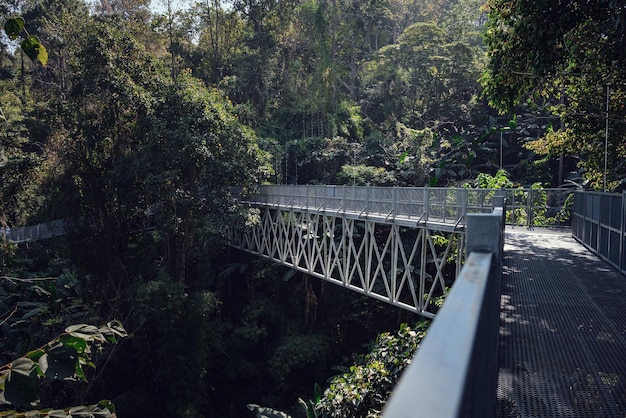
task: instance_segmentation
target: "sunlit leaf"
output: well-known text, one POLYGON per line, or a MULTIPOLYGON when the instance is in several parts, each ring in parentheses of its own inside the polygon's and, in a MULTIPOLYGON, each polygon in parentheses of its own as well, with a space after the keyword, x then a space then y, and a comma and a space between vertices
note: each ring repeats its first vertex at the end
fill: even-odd
POLYGON ((92 418, 93 416, 92 412, 90 408, 86 406, 79 406, 71 408, 70 409, 68 415, 69 415, 74 418, 92 418))
POLYGON ((41 349, 37 349, 29 352, 23 357, 25 357, 33 361, 33 362, 37 362, 41 356, 45 354, 45 351, 41 349))
POLYGON ((72 335, 64 335, 59 338, 59 341, 63 344, 69 346, 75 349, 79 353, 83 353, 88 351, 88 345, 86 341, 82 338, 77 337, 72 335))
POLYGON ((46 416, 52 418, 65 418, 67 417, 67 413, 63 410, 52 410, 48 412, 46 416))
POLYGON ((98 327, 92 325, 82 324, 78 324, 66 328, 66 332, 72 336, 83 339, 89 342, 89 341, 102 340, 101 332, 98 327))
POLYGON ((25 376, 30 376, 34 368, 35 364, 32 360, 25 358, 19 358, 11 363, 11 373, 17 373, 21 374, 25 376))
POLYGON ((22 49, 31 60, 41 62, 42 65, 47 65, 48 58, 48 54, 46 49, 37 37, 33 35, 31 35, 21 42, 22 49))
POLYGON ((117 340, 116 336, 122 337, 126 337, 128 335, 126 331, 123 327, 120 321, 115 320, 108 323, 107 326, 103 326, 99 329, 101 334, 109 343, 116 344, 117 340))
POLYGON ((125 337, 128 336, 127 332, 120 321, 118 320, 112 320, 114 321, 110 321, 107 325, 114 333, 121 337, 125 337))

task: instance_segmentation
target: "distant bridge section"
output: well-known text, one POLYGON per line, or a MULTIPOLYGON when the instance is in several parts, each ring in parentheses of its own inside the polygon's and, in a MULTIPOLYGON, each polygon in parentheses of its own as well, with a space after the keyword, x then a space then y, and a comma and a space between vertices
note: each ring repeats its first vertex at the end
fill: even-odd
POLYGON ((272 185, 261 187, 259 193, 247 202, 255 205, 297 208, 360 219, 369 219, 379 223, 396 224, 413 227, 417 224, 427 225, 448 230, 455 229, 463 225, 465 214, 470 213, 490 213, 492 209, 492 197, 507 191, 480 189, 412 187, 384 187, 324 185, 320 186, 272 185))
POLYGON ((433 318, 437 298, 446 294, 450 285, 460 270, 464 256, 465 218, 466 213, 488 213, 492 211, 491 200, 497 191, 470 189, 330 186, 302 186, 279 185, 262 187, 257 195, 245 202, 258 210, 258 219, 244 231, 236 231, 233 235, 232 246, 269 259, 322 279, 427 317, 433 318))
POLYGON ((36 241, 47 239, 64 235, 67 229, 65 220, 57 220, 49 222, 22 227, 0 228, 0 239, 18 244, 23 242, 36 241))

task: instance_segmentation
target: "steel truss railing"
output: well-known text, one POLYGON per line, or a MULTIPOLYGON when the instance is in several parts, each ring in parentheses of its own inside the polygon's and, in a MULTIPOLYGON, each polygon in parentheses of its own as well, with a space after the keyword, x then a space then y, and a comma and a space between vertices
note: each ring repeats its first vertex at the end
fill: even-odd
POLYGON ((439 230, 415 223, 409 228, 398 223, 347 216, 343 213, 333 213, 268 205, 255 205, 260 208, 258 223, 245 231, 235 231, 231 243, 234 247, 262 256, 311 275, 430 318, 435 316, 428 310, 435 298, 446 293, 447 282, 446 269, 448 260, 457 260, 453 275, 460 270, 464 240, 463 230, 453 225, 439 230))

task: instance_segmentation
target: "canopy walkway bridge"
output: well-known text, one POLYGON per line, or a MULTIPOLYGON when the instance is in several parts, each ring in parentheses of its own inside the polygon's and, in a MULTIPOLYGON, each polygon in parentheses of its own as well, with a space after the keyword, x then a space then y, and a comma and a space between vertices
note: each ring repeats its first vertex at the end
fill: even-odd
POLYGON ((246 202, 258 210, 257 222, 234 235, 233 246, 427 317, 436 317, 411 365, 403 376, 383 414, 386 418, 419 417, 626 417, 626 278, 619 272, 626 273, 626 196, 576 192, 572 212, 565 211, 566 195, 559 190, 490 190, 316 186, 267 186, 246 202), (453 279, 454 283, 442 309, 438 313, 431 302, 447 292, 453 279), (557 230, 533 228, 534 224, 559 224, 567 219, 570 226, 557 230), (515 224, 504 234, 504 221, 515 224))
MULTIPOLYGON (((434 320, 426 337, 383 412, 383 417, 626 417, 626 276, 626 195, 576 192, 571 212, 564 209, 566 198, 561 190, 492 190, 326 186, 263 186, 260 193, 244 201, 257 213, 244 230, 234 231, 231 245, 434 320), (561 224, 561 230, 533 229, 535 224, 561 224), (446 302, 440 310, 435 302, 444 296, 446 302), (515 224, 504 231, 505 222, 515 224)), ((19 232, 15 227, 11 232, 14 238, 19 232)))

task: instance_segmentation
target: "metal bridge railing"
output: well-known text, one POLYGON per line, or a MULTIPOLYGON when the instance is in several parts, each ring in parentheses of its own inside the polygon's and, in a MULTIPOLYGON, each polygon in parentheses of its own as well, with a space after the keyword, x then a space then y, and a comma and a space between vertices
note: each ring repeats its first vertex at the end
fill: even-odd
POLYGON ((323 185, 319 186, 295 185, 267 185, 261 187, 258 195, 254 196, 251 203, 338 213, 353 213, 363 217, 376 216, 388 219, 403 219, 423 221, 431 221, 455 224, 463 223, 464 215, 470 213, 489 213, 492 208, 493 197, 506 196, 507 203, 506 222, 510 225, 529 226, 570 226, 571 190, 563 189, 539 189, 527 188, 505 189, 436 188, 422 187, 383 187, 323 185))
POLYGON ((574 205, 572 225, 572 234, 578 241, 626 275, 626 192, 620 194, 597 192, 576 192, 574 199, 574 205))
POLYGON ((353 213, 363 216, 376 216, 392 219, 400 218, 426 221, 435 220, 446 223, 458 223, 467 211, 478 212, 491 209, 491 196, 486 193, 476 193, 466 189, 440 188, 384 187, 348 186, 317 186, 273 185, 261 187, 259 194, 252 199, 253 203, 340 213, 353 213))
POLYGON ((492 214, 472 214, 468 216, 466 230, 466 250, 469 255, 442 308, 429 328, 426 336, 408 368, 403 374, 383 412, 383 418, 391 418, 419 416, 425 418, 486 417, 495 416, 497 390, 500 289, 504 235, 504 201, 497 201, 503 207, 495 208, 492 214))
POLYGON ((36 241, 64 235, 66 232, 66 222, 63 220, 57 220, 24 227, 0 228, 0 235, 5 243, 6 242, 20 243, 30 241, 36 241))

